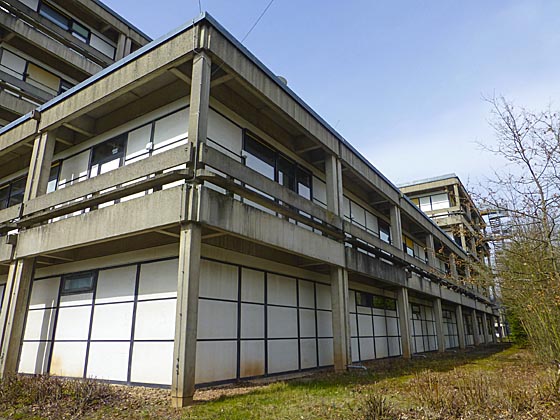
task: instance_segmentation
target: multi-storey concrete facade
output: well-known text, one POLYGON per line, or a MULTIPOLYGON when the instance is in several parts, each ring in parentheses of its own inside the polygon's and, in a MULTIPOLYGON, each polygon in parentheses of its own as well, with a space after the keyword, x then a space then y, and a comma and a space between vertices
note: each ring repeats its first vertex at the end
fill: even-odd
POLYGON ((0 372, 50 373, 75 377, 90 376, 130 384, 170 385, 176 406, 189 402, 197 385, 331 366, 340 371, 355 362, 489 342, 496 339, 490 326, 495 315, 488 298, 461 285, 460 261, 468 261, 468 254, 210 16, 204 15, 160 40, 151 43, 0 131, 0 176, 4 181, 25 178, 23 202, 0 211, 1 230, 5 235, 0 243, 0 281, 5 291, 0 316, 1 331, 0 372), (63 127, 87 124, 90 130, 67 140, 63 127), (33 148, 24 163, 12 163, 9 156, 33 148), (412 241, 413 252, 403 247, 403 234, 412 241))
POLYGON ((0 126, 3 126, 51 99, 149 42, 151 39, 97 0, 70 1, 66 0, 1 0, 0 9, 0 126))

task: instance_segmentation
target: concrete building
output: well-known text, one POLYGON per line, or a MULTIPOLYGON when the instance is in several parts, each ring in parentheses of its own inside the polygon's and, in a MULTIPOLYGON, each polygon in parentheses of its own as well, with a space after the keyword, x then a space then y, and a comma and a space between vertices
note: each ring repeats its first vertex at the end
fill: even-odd
POLYGON ((0 180, 26 179, 22 202, 0 209, 0 281, 2 285, 0 372, 48 373, 72 377, 94 377, 122 383, 170 386, 174 404, 180 407, 191 400, 195 386, 330 366, 343 371, 350 364, 377 358, 402 356, 494 341, 490 326, 495 315, 489 298, 461 284, 460 262, 469 260, 467 253, 279 79, 210 16, 205 14, 166 36, 147 45, 0 130, 0 180), (89 126, 68 141, 66 126, 89 126), (481 335, 471 327, 478 318, 485 325, 481 335), (24 157, 15 163, 9 153, 17 153, 24 157))
POLYGON ((0 8, 0 126, 3 126, 51 99, 149 42, 151 39, 97 0, 1 0, 0 8))

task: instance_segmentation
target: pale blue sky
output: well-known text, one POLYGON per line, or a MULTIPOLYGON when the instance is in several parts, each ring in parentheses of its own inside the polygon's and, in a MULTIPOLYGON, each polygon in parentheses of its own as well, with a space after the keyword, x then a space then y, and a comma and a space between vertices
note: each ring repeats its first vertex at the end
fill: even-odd
MULTIPOLYGON (((503 165, 499 160, 479 150, 475 142, 493 142, 493 134, 488 125, 489 108, 481 97, 501 93, 518 104, 538 109, 552 104, 559 107, 560 81, 560 31, 557 18, 560 14, 560 1, 479 1, 419 0, 353 1, 310 1, 276 0, 244 43, 272 71, 287 78, 291 88, 395 183, 455 172, 467 183, 475 182, 503 165)), ((199 15, 199 0, 161 0, 157 2, 132 0, 105 0, 107 4, 152 37, 156 38, 199 15)), ((270 0, 201 0, 202 9, 209 12, 238 39, 242 39, 270 0)))

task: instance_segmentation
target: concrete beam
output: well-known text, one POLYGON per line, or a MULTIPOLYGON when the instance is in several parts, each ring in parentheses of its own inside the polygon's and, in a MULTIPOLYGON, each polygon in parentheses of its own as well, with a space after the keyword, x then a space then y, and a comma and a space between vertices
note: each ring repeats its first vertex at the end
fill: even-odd
POLYGON ((16 252, 17 258, 35 256, 40 254, 75 248, 119 238, 157 229, 180 222, 184 199, 184 186, 154 192, 154 193, 66 219, 33 228, 20 232, 16 252), (134 213, 134 217, 129 216, 134 213))
POLYGON ((344 245, 333 240, 318 235, 294 224, 269 214, 204 187, 201 190, 199 214, 201 223, 273 247, 341 267, 345 266, 344 255, 344 245))
POLYGON ((374 258, 350 248, 346 248, 346 266, 349 271, 361 274, 376 280, 381 280, 386 283, 398 286, 406 286, 406 276, 403 269, 382 261, 378 258, 374 258))
POLYGON ((408 295, 408 288, 402 287, 397 290, 397 304, 399 319, 399 323, 401 335, 401 340, 402 354, 403 358, 407 359, 411 358, 412 354, 410 327, 410 305, 408 295))
POLYGON ((0 315, 0 377, 3 378, 7 375, 17 373, 21 344, 23 338, 25 321, 27 313, 27 306, 29 299, 34 269, 34 259, 21 259, 12 263, 10 267, 0 315))
POLYGON ((466 347, 465 327, 464 322, 462 307, 461 305, 457 305, 456 308, 456 314, 457 328, 458 334, 459 348, 461 349, 465 349, 466 347))
POLYGON ((445 352, 446 348, 445 341, 445 333, 443 319, 442 301, 438 297, 434 301, 434 312, 435 318, 436 330, 438 345, 438 352, 445 352))

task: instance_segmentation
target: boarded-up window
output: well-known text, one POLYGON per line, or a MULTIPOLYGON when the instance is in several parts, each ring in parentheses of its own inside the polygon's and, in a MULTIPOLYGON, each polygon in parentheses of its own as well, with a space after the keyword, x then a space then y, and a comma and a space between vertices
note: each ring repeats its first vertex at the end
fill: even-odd
POLYGON ((27 82, 45 91, 55 94, 57 94, 60 86, 60 78, 53 74, 29 62, 28 71, 27 82))

